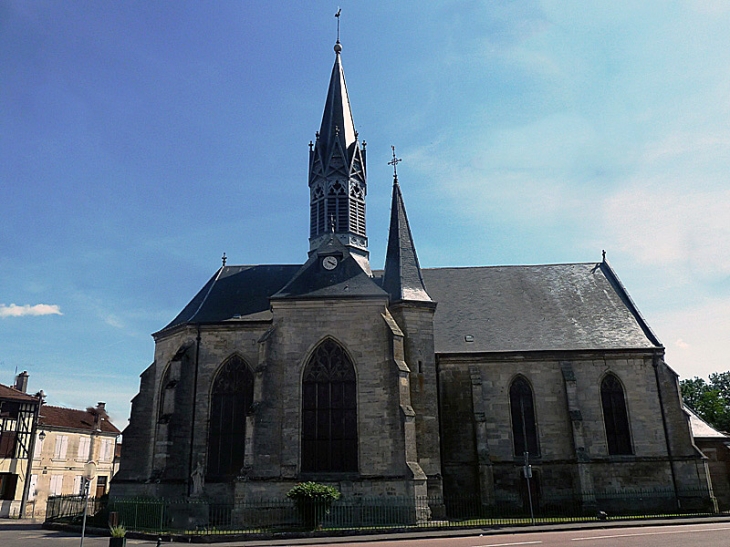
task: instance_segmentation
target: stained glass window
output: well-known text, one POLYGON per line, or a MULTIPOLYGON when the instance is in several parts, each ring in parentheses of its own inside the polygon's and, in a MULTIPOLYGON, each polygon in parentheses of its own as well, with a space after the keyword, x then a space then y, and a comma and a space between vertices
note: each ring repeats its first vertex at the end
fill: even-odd
POLYGON ((315 351, 306 367, 303 378, 302 401, 302 459, 301 466, 303 472, 357 472, 358 464, 356 380, 353 365, 341 347, 333 341, 327 339, 315 351))
POLYGON ((222 366, 214 381, 211 397, 207 473, 207 477, 229 477, 238 475, 243 467, 246 426, 246 416, 250 410, 253 399, 253 376, 249 367, 239 356, 233 356, 222 366))
POLYGON ((612 374, 608 374, 601 383, 601 396, 609 455, 631 455, 632 451, 628 419, 623 388, 617 377, 612 374))
POLYGON ((537 436, 535 415, 532 389, 527 381, 524 377, 518 377, 512 383, 510 390, 510 400, 513 438, 514 450, 515 456, 523 456, 524 452, 529 452, 530 456, 539 456, 539 448, 537 436))

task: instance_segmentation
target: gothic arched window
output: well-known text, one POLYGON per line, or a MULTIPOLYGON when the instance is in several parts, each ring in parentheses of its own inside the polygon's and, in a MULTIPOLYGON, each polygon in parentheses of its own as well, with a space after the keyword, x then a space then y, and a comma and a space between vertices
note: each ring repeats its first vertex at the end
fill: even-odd
POLYGON ((528 452, 532 456, 539 456, 539 451, 532 389, 526 379, 522 377, 518 377, 512 383, 510 389, 510 400, 514 449, 515 456, 523 456, 524 452, 528 452))
POLYGON ((175 408, 175 400, 176 388, 180 378, 180 361, 172 361, 168 366, 163 376, 163 379, 160 385, 161 388, 159 402, 158 423, 165 424, 169 423, 170 419, 174 412, 175 408))
POLYGON ((354 472, 358 468, 356 380, 354 367, 342 348, 331 340, 325 340, 314 352, 304 371, 302 391, 302 448, 301 471, 306 472, 354 472))
POLYGON ((215 378, 211 395, 208 447, 207 477, 229 477, 238 475, 243 467, 246 425, 246 417, 251 407, 253 399, 253 374, 245 362, 239 356, 233 356, 222 366, 215 378))
POLYGON ((617 377, 612 374, 608 374, 601 383, 601 397, 609 455, 631 455, 632 451, 628 418, 623 388, 617 377))

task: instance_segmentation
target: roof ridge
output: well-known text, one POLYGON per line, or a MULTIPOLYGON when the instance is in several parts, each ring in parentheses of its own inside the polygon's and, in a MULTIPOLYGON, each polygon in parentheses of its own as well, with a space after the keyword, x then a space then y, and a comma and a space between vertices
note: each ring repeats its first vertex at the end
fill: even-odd
POLYGON ((476 269, 499 268, 525 268, 542 267, 565 266, 596 266, 602 263, 594 261, 590 261, 588 262, 570 262, 552 263, 530 264, 515 264, 493 265, 463 266, 452 266, 430 267, 423 267, 422 270, 437 270, 460 269, 476 269))

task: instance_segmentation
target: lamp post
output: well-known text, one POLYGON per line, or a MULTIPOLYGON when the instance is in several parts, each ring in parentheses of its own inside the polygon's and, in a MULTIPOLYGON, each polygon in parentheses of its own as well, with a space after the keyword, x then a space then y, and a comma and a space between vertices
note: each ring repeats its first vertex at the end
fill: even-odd
POLYGON ((88 498, 91 480, 95 477, 97 468, 96 464, 92 459, 84 465, 83 477, 84 481, 84 508, 82 524, 81 538, 80 547, 83 547, 87 514, 88 510, 88 498))

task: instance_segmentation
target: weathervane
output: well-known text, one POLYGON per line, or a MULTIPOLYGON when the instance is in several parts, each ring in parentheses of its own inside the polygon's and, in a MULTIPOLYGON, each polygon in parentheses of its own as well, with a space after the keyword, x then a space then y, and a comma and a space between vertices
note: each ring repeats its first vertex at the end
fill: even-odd
POLYGON ((335 16, 337 20, 337 43, 341 42, 340 41, 340 22, 341 8, 338 7, 338 10, 335 16))
POLYGON ((394 170, 394 180, 398 181, 397 180, 397 164, 401 162, 403 160, 401 159, 396 157, 395 148, 394 144, 391 146, 392 152, 392 160, 388 162, 388 165, 392 165, 394 170))

